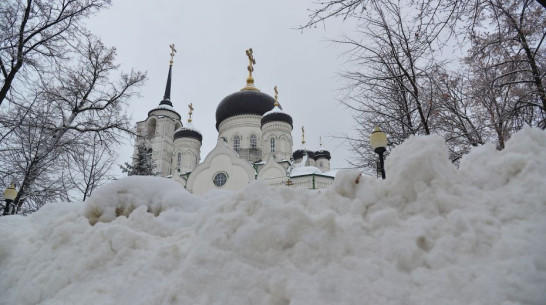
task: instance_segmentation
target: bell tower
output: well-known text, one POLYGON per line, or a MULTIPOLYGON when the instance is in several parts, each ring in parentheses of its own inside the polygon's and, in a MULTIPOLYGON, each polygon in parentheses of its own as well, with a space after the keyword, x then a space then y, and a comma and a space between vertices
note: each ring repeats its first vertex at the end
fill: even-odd
POLYGON ((136 146, 143 141, 152 152, 152 158, 156 165, 155 171, 161 176, 168 176, 172 175, 172 162, 174 146, 173 143, 174 131, 182 127, 181 116, 175 110, 171 101, 171 86, 173 59, 176 52, 174 44, 170 44, 171 49, 168 75, 163 99, 156 108, 149 111, 147 119, 137 123, 137 142, 135 146, 135 154, 136 152, 136 146))

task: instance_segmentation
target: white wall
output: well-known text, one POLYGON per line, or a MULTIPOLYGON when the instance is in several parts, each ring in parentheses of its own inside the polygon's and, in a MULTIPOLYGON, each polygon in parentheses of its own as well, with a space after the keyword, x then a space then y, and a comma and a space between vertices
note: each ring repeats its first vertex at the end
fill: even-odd
POLYGON ((275 160, 279 161, 282 160, 290 160, 292 153, 293 141, 291 133, 293 127, 289 124, 284 122, 268 122, 262 126, 263 137, 262 144, 263 149, 262 152, 262 160, 267 160, 270 156, 274 156, 275 160), (271 146, 270 142, 271 137, 275 139, 275 151, 273 154, 271 151, 271 146))
POLYGON ((193 171, 200 161, 200 155, 201 143, 199 140, 192 138, 179 138, 174 140, 174 148, 172 158, 172 168, 173 176, 175 172, 176 173, 184 173, 188 172, 193 171), (179 152, 181 155, 181 163, 178 167, 178 156, 179 152))

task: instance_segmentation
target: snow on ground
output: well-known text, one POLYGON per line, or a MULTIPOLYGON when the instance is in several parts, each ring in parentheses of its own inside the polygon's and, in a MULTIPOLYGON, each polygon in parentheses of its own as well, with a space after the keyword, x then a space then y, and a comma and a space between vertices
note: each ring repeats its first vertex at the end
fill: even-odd
POLYGON ((387 180, 380 180, 349 171, 339 172, 333 187, 327 190, 273 189, 261 182, 253 183, 240 192, 212 192, 201 198, 191 195, 168 179, 149 177, 132 177, 104 186, 85 204, 53 204, 28 217, 12 216, 0 217, 0 304, 268 304, 272 305, 337 304, 546 304, 546 133, 541 130, 526 128, 512 137, 504 151, 496 151, 492 144, 479 147, 463 160, 458 171, 447 159, 448 154, 441 138, 433 136, 412 138, 392 152, 387 161, 387 180))

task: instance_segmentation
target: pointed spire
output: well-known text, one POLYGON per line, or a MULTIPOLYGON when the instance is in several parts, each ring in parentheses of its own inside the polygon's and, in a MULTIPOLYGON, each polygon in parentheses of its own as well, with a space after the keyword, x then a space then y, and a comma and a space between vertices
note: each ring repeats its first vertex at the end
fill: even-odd
POLYGON ((167 105, 172 107, 173 106, 170 100, 171 87, 172 71, 173 59, 176 52, 175 46, 176 45, 172 44, 168 46, 172 49, 171 50, 170 56, 171 56, 168 75, 165 91, 165 93, 163 99, 160 103, 160 105, 167 105))

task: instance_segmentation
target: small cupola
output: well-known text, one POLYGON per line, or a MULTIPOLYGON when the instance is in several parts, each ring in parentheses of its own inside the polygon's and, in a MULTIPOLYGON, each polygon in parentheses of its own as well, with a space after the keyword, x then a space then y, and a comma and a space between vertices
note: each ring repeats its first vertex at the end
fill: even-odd
POLYGON ((194 109, 192 103, 188 104, 189 110, 189 115, 188 122, 185 127, 182 127, 176 130, 174 134, 174 140, 182 138, 192 138, 197 140, 202 143, 202 139, 203 139, 202 133, 193 126, 191 117, 194 109))
POLYGON ((275 99, 274 108, 263 115, 261 121, 261 126, 263 127, 266 123, 278 121, 280 122, 284 122, 288 124, 293 128, 293 120, 291 116, 285 112, 283 110, 278 101, 278 91, 277 86, 274 87, 275 95, 275 99))

